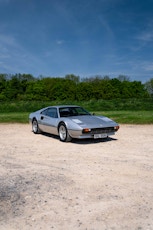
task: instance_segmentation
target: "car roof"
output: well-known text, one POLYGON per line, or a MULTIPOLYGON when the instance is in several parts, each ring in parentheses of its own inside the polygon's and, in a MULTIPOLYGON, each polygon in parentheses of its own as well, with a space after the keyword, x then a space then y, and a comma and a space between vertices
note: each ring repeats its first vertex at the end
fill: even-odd
POLYGON ((46 108, 54 108, 52 107, 57 108, 59 109, 60 108, 75 107, 81 107, 77 105, 56 105, 58 106, 54 105, 56 106, 49 106, 46 108))

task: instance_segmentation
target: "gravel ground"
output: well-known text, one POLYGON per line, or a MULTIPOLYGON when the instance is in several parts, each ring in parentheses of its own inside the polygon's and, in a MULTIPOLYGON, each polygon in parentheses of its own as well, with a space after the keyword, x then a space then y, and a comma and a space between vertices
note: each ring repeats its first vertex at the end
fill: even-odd
POLYGON ((140 230, 153 230, 153 125, 121 125, 120 129, 113 138, 106 140, 85 140, 79 141, 75 140, 69 143, 61 143, 58 138, 43 134, 37 135, 33 134, 31 130, 31 126, 27 124, 0 124, 0 163, 0 230, 49 230, 53 229, 60 230, 140 230))

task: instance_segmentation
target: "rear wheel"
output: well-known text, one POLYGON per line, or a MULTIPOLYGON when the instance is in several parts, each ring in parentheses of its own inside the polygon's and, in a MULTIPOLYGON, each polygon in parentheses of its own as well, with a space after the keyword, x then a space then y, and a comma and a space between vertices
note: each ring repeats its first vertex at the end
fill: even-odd
POLYGON ((63 122, 61 125, 60 123, 59 130, 59 136, 61 141, 64 142, 68 142, 72 140, 71 136, 69 134, 65 124, 63 122))
POLYGON ((32 122, 32 131, 36 134, 40 133, 40 131, 37 120, 35 118, 32 122))

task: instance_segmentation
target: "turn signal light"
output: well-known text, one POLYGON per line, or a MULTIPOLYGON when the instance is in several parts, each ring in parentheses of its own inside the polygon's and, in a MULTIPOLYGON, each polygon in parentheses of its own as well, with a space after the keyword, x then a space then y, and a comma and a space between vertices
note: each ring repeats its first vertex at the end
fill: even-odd
POLYGON ((116 132, 117 131, 119 130, 119 126, 115 126, 114 128, 116 132))
POLYGON ((82 131, 82 133, 88 133, 92 130, 88 128, 84 128, 82 131))

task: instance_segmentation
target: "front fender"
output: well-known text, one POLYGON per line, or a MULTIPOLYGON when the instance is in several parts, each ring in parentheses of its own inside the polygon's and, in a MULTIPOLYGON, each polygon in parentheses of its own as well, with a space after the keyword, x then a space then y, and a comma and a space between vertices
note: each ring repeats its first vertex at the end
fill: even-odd
POLYGON ((62 119, 59 123, 58 128, 60 124, 63 123, 65 124, 67 129, 69 130, 73 130, 80 131, 82 130, 81 126, 73 121, 73 120, 66 118, 62 119))

